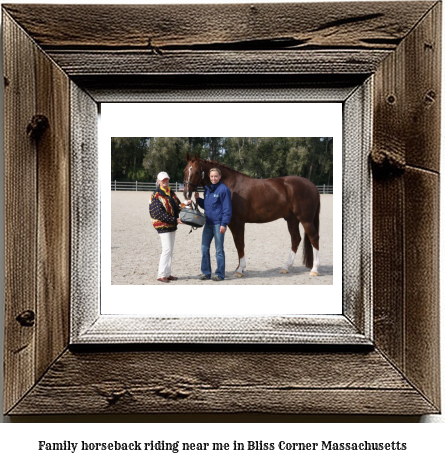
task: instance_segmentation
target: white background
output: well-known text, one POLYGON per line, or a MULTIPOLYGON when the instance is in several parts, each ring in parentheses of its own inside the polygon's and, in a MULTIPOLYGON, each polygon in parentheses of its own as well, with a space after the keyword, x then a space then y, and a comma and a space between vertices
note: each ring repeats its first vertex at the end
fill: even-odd
MULTIPOLYGON (((154 463, 212 463, 221 464, 246 462, 249 458, 260 463, 278 462, 286 464, 307 463, 311 460, 316 463, 369 464, 420 463, 425 462, 430 464, 443 463, 443 439, 445 435, 444 415, 422 416, 421 422, 437 423, 428 425, 393 423, 411 419, 394 417, 284 417, 259 418, 260 424, 243 424, 244 416, 233 416, 229 418, 235 424, 225 424, 227 417, 199 417, 197 424, 161 423, 166 422, 184 421, 173 416, 129 417, 34 417, 14 420, 15 424, 10 423, 11 419, 3 417, 3 423, 0 427, 0 460, 4 463, 27 463, 64 464, 73 463, 96 464, 100 460, 113 464, 125 461, 134 465, 154 463), (125 455, 118 453, 93 453, 83 454, 67 452, 38 452, 38 440, 44 440, 52 442, 65 440, 80 441, 111 441, 138 440, 143 441, 158 440, 207 441, 257 440, 270 441, 284 439, 290 441, 319 441, 327 438, 332 440, 405 441, 409 447, 407 453, 379 452, 366 453, 352 452, 334 452, 323 454, 254 452, 235 457, 235 453, 212 453, 199 452, 184 454, 141 455, 136 457, 136 453, 125 455), (302 424, 313 421, 322 421, 317 424, 302 424), (135 422, 126 425, 113 422, 135 422), (67 422, 61 426, 54 422, 67 422), (337 420, 345 423, 332 424, 337 420), (221 423, 206 424, 213 421, 221 423), (91 424, 95 421, 102 424, 91 424), (354 424, 363 421, 368 423, 354 424)), ((2 313, 0 332, 0 354, 3 358, 3 338, 4 322, 2 313)), ((442 343, 442 380, 445 370, 443 363, 445 356, 442 343)), ((441 218, 445 218, 443 190, 441 218)), ((3 176, 0 176, 1 187, 0 194, 3 198, 3 176)), ((441 271, 444 267, 442 247, 441 260, 441 271)), ((170 3, 188 3, 184 1, 170 0, 170 3)), ((442 147, 444 147, 444 131, 442 127, 442 147)), ((445 382, 442 381, 442 398, 445 402, 443 386, 445 382)), ((78 0, 70 3, 92 3, 78 0)), ((444 332, 444 318, 442 318, 442 335, 444 332)), ((0 208, 4 211, 2 198, 0 208)), ((60 1, 40 3, 60 3, 60 1)), ((255 417, 250 417, 250 421, 255 421, 255 417)), ((242 0, 238 3, 251 3, 242 0)), ((123 2, 106 2, 101 3, 119 3, 123 2)), ((416 417, 410 421, 417 422, 416 417)))
MULTIPOLYGON (((165 296, 165 289, 161 286, 111 286, 111 198, 110 183, 111 161, 111 137, 134 137, 145 136, 168 137, 201 137, 205 136, 224 137, 334 137, 334 164, 333 183, 335 187, 333 222, 334 235, 333 239, 334 269, 333 285, 313 286, 309 285, 287 286, 280 285, 224 286, 224 299, 215 299, 214 286, 195 286, 204 302, 211 302, 212 316, 230 315, 243 316, 239 308, 248 308, 248 314, 262 315, 317 314, 342 314, 342 302, 341 256, 342 248, 342 207, 341 184, 342 162, 342 103, 154 103, 146 104, 136 103, 132 104, 102 104, 100 129, 101 215, 102 260, 101 273, 101 314, 132 314, 136 308, 140 314, 155 314, 163 307, 161 303, 165 296), (295 302, 285 306, 277 304, 277 295, 280 301, 295 302), (248 305, 240 305, 243 300, 248 301, 248 305)), ((169 288, 168 297, 171 302, 179 302, 187 285, 176 285, 169 288)), ((291 248, 287 243, 282 252, 282 256, 276 258, 284 263, 291 248)), ((177 305, 174 309, 175 314, 184 315, 188 310, 177 305)), ((320 250, 320 260, 323 265, 323 251, 320 250)))

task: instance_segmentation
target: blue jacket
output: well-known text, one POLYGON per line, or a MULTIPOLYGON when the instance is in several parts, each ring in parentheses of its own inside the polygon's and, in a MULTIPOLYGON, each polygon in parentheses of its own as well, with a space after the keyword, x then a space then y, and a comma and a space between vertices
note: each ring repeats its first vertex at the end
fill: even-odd
POLYGON ((207 218, 206 224, 215 225, 219 224, 226 227, 230 222, 232 215, 232 211, 231 192, 227 186, 220 181, 214 185, 206 186, 204 190, 204 199, 198 198, 198 205, 202 208, 204 208, 207 218))

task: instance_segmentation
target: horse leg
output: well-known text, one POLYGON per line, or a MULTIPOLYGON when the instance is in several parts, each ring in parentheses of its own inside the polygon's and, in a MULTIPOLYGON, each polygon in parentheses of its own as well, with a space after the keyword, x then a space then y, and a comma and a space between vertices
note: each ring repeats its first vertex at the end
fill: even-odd
POLYGON ((235 277, 243 277, 243 272, 246 267, 246 262, 244 252, 244 237, 245 223, 235 223, 237 224, 230 223, 229 227, 232 233, 236 249, 237 249, 239 259, 239 263, 238 267, 235 271, 235 277))
POLYGON ((319 235, 316 227, 314 223, 310 222, 302 222, 306 234, 304 246, 305 251, 305 255, 311 257, 308 261, 308 267, 312 267, 310 274, 312 276, 318 276, 318 268, 320 264, 319 255, 319 235), (310 247, 312 247, 312 252, 310 255, 309 251, 310 247))
POLYGON ((317 276, 319 275, 318 270, 319 264, 320 266, 319 255, 319 249, 313 247, 313 254, 314 256, 313 267, 310 273, 311 276, 317 276))
POLYGON ((301 237, 299 229, 299 222, 297 218, 291 213, 288 218, 286 218, 287 223, 289 232, 291 236, 291 249, 289 255, 285 264, 281 268, 280 273, 284 274, 289 272, 289 267, 292 266, 297 252, 298 247, 301 241, 301 237))

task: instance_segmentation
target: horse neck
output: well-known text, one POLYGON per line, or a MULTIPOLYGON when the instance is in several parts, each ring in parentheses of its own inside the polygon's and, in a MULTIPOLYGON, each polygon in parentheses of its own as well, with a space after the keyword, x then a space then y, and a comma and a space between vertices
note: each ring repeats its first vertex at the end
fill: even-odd
POLYGON ((237 178, 240 174, 229 169, 221 165, 217 164, 210 163, 204 160, 201 160, 201 165, 205 173, 205 177, 204 181, 208 184, 210 184, 209 172, 211 168, 218 168, 221 172, 222 176, 221 180, 232 192, 237 184, 237 178))

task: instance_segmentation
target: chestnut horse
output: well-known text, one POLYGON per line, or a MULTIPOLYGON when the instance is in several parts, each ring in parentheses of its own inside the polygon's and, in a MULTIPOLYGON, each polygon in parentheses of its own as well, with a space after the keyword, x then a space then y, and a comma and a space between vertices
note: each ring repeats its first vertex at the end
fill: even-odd
POLYGON ((320 196, 317 188, 312 182, 302 177, 292 176, 264 179, 254 179, 225 165, 212 161, 199 159, 197 155, 192 159, 187 153, 187 165, 184 170, 184 197, 189 200, 193 192, 200 186, 210 185, 209 170, 215 167, 219 168, 222 174, 222 182, 230 189, 232 196, 232 217, 229 226, 233 236, 239 259, 239 265, 235 272, 235 276, 241 277, 246 266, 246 261, 244 251, 244 239, 245 223, 266 223, 282 218, 286 219, 291 239, 291 250, 286 262, 281 269, 280 273, 288 273, 289 269, 293 264, 298 247, 301 241, 299 222, 303 227, 305 232, 303 254, 303 262, 306 267, 311 269, 310 275, 318 277, 319 257, 319 228, 320 196))

